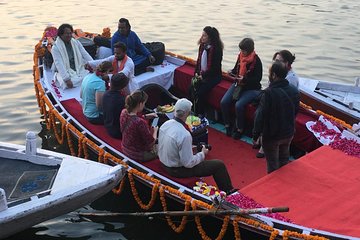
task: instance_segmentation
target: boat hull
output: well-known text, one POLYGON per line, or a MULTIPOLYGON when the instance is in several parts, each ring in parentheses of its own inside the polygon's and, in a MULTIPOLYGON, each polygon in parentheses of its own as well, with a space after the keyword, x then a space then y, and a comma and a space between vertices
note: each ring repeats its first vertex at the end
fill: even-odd
MULTIPOLYGON (((72 184, 67 188, 65 187, 56 189, 54 182, 53 189, 39 193, 28 198, 21 199, 17 202, 10 202, 8 208, 0 212, 0 238, 5 238, 39 223, 75 210, 99 198, 113 189, 125 175, 125 171, 124 167, 120 165, 115 167, 108 166, 94 162, 66 155, 38 149, 38 156, 30 156, 26 154, 23 147, 11 144, 1 144, 2 148, 0 151, 1 157, 9 157, 13 156, 17 161, 20 160, 35 162, 39 165, 42 161, 48 165, 53 163, 50 161, 56 161, 54 164, 60 163, 60 167, 65 158, 71 161, 77 162, 77 166, 82 166, 78 164, 84 162, 84 168, 92 164, 96 164, 95 169, 96 167, 103 168, 100 170, 109 172, 102 176, 91 179, 87 179, 79 184, 72 184)), ((79 179, 75 180, 76 176, 72 176, 70 172, 66 181, 79 181, 79 179)), ((58 172, 58 177, 63 173, 58 172)))

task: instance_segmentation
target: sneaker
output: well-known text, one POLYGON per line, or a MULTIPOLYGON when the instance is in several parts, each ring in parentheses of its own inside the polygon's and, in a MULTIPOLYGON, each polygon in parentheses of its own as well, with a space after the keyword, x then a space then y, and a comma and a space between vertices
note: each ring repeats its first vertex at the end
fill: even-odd
POLYGON ((265 156, 265 154, 260 152, 259 151, 256 155, 257 158, 264 158, 265 156))
POLYGON ((242 134, 242 133, 236 130, 232 133, 232 138, 236 140, 239 140, 241 138, 242 134))

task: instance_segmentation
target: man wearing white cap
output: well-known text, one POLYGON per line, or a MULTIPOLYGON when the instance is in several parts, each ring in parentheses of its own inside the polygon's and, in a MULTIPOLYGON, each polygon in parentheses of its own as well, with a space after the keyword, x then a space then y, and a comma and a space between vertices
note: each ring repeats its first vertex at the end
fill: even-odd
POLYGON ((182 98, 177 101, 175 105, 175 118, 167 121, 159 128, 158 148, 159 146, 158 152, 159 158, 167 172, 172 176, 180 178, 193 177, 200 177, 213 175, 215 181, 219 189, 231 193, 234 191, 229 174, 222 160, 205 160, 205 155, 210 151, 203 146, 202 151, 201 151, 193 155, 192 144, 192 136, 185 122, 191 111, 192 104, 188 99, 182 98))

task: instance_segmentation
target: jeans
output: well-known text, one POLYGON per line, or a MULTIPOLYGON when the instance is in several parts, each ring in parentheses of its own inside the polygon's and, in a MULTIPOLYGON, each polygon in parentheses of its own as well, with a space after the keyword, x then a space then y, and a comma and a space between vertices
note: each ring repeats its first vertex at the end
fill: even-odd
POLYGON ((290 145, 293 138, 293 136, 282 139, 278 140, 277 140, 262 138, 262 144, 264 152, 267 162, 267 173, 271 173, 271 172, 276 170, 289 163, 290 149, 290 145))
POLYGON ((232 183, 226 167, 222 160, 213 159, 215 160, 205 160, 201 162, 197 165, 191 168, 179 167, 166 167, 164 164, 163 166, 168 173, 172 176, 180 178, 195 177, 203 177, 212 175, 219 189, 227 192, 228 191, 233 189, 232 183))
MULTIPOLYGON (((235 106, 235 111, 236 119, 235 124, 236 128, 242 130, 244 129, 245 113, 245 109, 246 105, 250 103, 259 95, 260 91, 261 90, 246 90, 240 93, 240 98, 236 101, 235 106)), ((223 119, 225 125, 229 125, 230 123, 230 108, 233 101, 234 101, 232 97, 235 88, 235 84, 232 84, 230 88, 227 91, 221 100, 221 108, 223 119)))

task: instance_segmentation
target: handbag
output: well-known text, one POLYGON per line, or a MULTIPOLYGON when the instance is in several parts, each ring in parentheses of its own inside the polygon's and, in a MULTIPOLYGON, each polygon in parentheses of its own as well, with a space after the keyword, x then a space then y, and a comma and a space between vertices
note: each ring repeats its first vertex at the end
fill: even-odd
POLYGON ((235 87, 232 95, 232 99, 235 101, 239 100, 242 89, 242 86, 238 85, 240 84, 235 84, 235 87))

